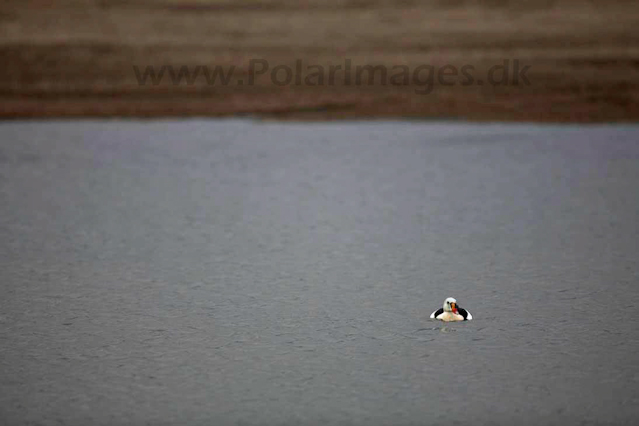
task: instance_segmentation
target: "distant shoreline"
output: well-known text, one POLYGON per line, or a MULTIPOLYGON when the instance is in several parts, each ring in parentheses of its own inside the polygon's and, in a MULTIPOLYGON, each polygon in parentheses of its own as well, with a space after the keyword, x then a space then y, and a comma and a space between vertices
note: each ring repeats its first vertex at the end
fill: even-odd
POLYGON ((639 122, 639 108, 635 105, 623 110, 610 110, 591 103, 570 103, 568 108, 553 110, 553 96, 536 97, 535 102, 531 102, 529 108, 511 106, 518 103, 524 104, 527 98, 511 96, 498 104, 482 104, 476 101, 470 103, 466 97, 448 97, 441 103, 436 101, 416 103, 409 97, 367 96, 326 96, 327 99, 315 99, 311 96, 285 97, 257 95, 252 97, 244 95, 226 96, 222 99, 197 97, 188 100, 181 96, 147 97, 83 97, 79 99, 67 98, 19 97, 0 100, 0 119, 43 118, 103 118, 122 117, 126 118, 219 117, 252 116, 288 120, 394 119, 445 119, 477 121, 576 123, 639 122))
POLYGON ((113 3, 76 0, 40 8, 17 0, 8 0, 0 5, 0 30, 5 30, 0 45, 0 118, 123 117, 213 117, 247 115, 284 119, 323 120, 362 118, 408 118, 530 122, 639 122, 639 3, 595 0, 586 4, 572 0, 522 3, 482 0, 447 2, 432 0, 400 2, 385 0, 310 0, 301 4, 292 0, 248 1, 239 6, 224 0, 209 0, 204 4, 175 0, 155 4, 140 0, 113 3), (507 62, 512 65, 509 84, 489 84, 491 69, 507 62), (528 67, 524 85, 518 75, 523 67, 528 67))

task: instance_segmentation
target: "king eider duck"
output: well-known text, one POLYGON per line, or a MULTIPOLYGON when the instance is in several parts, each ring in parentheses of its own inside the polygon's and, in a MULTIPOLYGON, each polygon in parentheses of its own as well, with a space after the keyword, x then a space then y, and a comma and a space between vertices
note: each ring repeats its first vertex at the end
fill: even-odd
POLYGON ((456 299, 449 297, 444 301, 443 307, 433 312, 430 316, 431 319, 436 319, 447 322, 454 321, 461 321, 472 320, 472 316, 470 312, 460 307, 457 303, 456 299))

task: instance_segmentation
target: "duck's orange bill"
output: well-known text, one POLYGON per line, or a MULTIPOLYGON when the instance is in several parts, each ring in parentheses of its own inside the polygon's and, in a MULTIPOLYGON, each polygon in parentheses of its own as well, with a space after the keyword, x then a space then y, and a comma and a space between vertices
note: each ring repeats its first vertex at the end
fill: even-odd
POLYGON ((458 313, 457 306, 456 308, 456 303, 452 303, 451 306, 452 310, 454 313, 458 313))

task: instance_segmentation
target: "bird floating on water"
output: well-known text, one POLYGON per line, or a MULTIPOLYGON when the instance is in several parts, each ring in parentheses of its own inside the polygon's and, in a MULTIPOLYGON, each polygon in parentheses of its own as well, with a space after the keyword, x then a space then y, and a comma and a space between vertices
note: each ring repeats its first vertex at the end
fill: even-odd
POLYGON ((454 321, 463 321, 472 320, 472 316, 470 312, 460 307, 457 303, 456 298, 448 297, 444 302, 443 307, 433 312, 430 316, 431 319, 436 319, 447 322, 454 321))

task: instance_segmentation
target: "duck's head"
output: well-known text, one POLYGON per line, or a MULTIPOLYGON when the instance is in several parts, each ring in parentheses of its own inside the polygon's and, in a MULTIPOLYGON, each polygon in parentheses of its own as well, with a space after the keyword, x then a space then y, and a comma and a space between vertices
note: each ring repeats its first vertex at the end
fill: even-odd
POLYGON ((449 297, 444 301, 443 307, 444 311, 448 312, 452 312, 456 314, 458 313, 458 311, 457 302, 455 298, 449 297))

